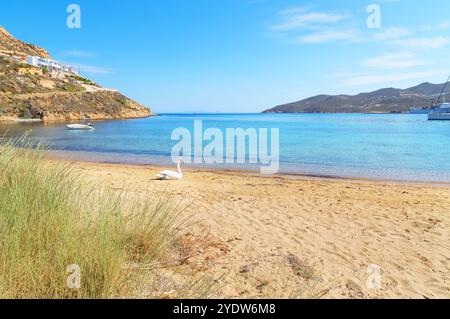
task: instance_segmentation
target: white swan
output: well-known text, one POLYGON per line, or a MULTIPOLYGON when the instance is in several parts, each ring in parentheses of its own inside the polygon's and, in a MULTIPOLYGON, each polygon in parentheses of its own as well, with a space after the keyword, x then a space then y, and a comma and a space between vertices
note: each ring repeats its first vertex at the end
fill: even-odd
POLYGON ((163 171, 158 174, 157 177, 162 180, 178 180, 183 179, 183 174, 181 170, 181 162, 179 159, 177 162, 177 167, 178 171, 177 172, 173 171, 163 171))

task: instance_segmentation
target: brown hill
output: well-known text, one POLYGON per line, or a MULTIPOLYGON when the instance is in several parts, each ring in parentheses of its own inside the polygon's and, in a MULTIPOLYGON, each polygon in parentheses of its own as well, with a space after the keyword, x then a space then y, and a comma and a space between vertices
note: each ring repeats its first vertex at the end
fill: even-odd
MULTIPOLYGON (((433 101, 435 101, 445 85, 441 84, 422 83, 420 85, 406 89, 387 88, 367 93, 361 93, 357 95, 320 95, 312 97, 299 101, 278 106, 265 111, 264 113, 395 113, 406 112, 412 107, 429 107, 433 101)), ((450 95, 450 85, 446 91, 446 95, 450 95)))

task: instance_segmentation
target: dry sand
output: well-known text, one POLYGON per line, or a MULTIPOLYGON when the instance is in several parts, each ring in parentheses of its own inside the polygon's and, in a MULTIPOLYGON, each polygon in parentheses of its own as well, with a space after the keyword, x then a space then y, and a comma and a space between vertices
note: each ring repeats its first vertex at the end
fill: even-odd
POLYGON ((95 182, 120 192, 125 187, 133 193, 130 197, 164 193, 190 204, 183 214, 192 215, 196 223, 188 229, 179 244, 183 247, 174 259, 183 261, 162 269, 162 281, 168 282, 191 278, 217 281, 214 297, 231 298, 266 297, 283 298, 311 297, 338 298, 450 298, 450 187, 425 184, 417 185, 388 182, 309 178, 265 177, 237 172, 186 170, 185 180, 164 182, 153 179, 160 168, 152 167, 75 162, 75 171, 95 182), (367 289, 367 269, 370 264, 381 266, 381 289, 367 289))

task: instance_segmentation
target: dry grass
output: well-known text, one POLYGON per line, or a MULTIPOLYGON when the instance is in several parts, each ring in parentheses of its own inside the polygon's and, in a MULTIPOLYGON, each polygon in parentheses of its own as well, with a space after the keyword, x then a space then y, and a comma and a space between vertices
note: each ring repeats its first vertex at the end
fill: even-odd
MULTIPOLYGON (((42 159, 43 151, 30 146, 24 139, 14 141, 4 142, 0 145, 0 298, 98 298, 135 297, 136 287, 142 275, 139 265, 153 263, 166 254, 176 240, 180 226, 179 209, 163 198, 151 198, 131 203, 126 200, 127 193, 119 194, 97 188, 87 189, 83 185, 83 180, 75 176, 70 166, 62 164, 48 165, 42 159), (81 287, 77 289, 68 289, 67 282, 69 274, 67 270, 69 265, 79 265, 81 272, 81 287)), ((150 277, 153 270, 146 269, 150 277)))

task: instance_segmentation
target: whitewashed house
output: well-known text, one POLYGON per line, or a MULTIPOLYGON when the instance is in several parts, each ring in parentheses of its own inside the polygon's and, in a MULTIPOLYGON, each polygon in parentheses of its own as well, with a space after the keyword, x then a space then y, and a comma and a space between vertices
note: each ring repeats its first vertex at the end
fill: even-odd
POLYGON ((43 58, 36 56, 27 56, 27 63, 34 66, 42 68, 46 68, 51 72, 61 72, 72 73, 77 74, 77 73, 72 66, 66 65, 61 63, 54 60, 43 58))

